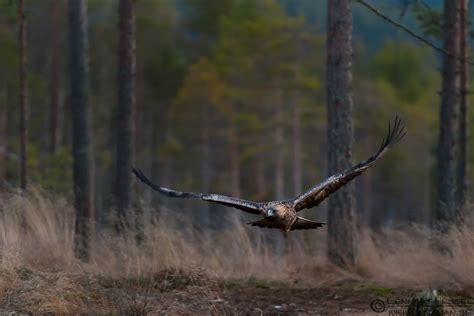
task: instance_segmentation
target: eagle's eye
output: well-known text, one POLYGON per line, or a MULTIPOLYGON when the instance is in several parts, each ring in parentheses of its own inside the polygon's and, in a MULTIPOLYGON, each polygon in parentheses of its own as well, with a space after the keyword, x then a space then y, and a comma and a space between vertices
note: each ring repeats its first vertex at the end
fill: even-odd
POLYGON ((270 209, 268 209, 267 212, 267 216, 270 217, 274 217, 276 214, 276 210, 272 208, 270 209))

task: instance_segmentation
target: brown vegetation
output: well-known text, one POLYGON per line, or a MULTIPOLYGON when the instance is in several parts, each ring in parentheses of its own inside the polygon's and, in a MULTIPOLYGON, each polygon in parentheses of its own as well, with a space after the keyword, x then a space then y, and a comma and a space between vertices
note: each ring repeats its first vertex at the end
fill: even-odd
POLYGON ((152 311, 169 311, 221 312, 252 308, 282 300, 282 293, 301 309, 305 298, 315 304, 316 300, 323 299, 325 304, 331 305, 332 299, 324 296, 333 293, 336 298, 350 290, 351 304, 359 304, 386 292, 376 289, 416 289, 434 288, 460 291, 467 295, 474 295, 474 233, 463 226, 452 230, 442 239, 452 253, 448 258, 431 250, 432 237, 422 229, 413 229, 409 232, 389 231, 377 235, 361 232, 356 269, 352 271, 341 270, 325 261, 325 230, 312 231, 306 243, 300 242, 305 233, 289 234, 287 253, 282 258, 272 252, 272 246, 265 239, 274 232, 256 230, 238 223, 231 228, 204 235, 185 222, 161 222, 146 228, 146 241, 138 247, 132 231, 129 238, 100 235, 92 249, 90 263, 84 263, 74 258, 74 227, 73 208, 63 199, 54 199, 37 189, 26 197, 16 192, 5 193, 1 198, 0 237, 2 267, 0 273, 0 300, 3 311, 45 312, 64 313, 100 311, 125 314, 134 312, 140 314, 152 311), (376 290, 361 293, 362 288, 376 290), (177 230, 177 226, 190 228, 177 230), (22 217, 26 226, 22 228, 22 217))

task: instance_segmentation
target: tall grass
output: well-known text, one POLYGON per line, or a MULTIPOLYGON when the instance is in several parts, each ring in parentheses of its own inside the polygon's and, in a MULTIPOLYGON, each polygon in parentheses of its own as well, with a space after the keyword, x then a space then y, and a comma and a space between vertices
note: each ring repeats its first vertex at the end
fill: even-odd
POLYGON ((152 275, 164 270, 177 269, 184 271, 197 271, 218 278, 245 279, 253 278, 315 286, 323 286, 337 281, 351 279, 379 282, 388 286, 474 288, 474 232, 468 224, 454 228, 444 236, 434 236, 422 229, 411 229, 407 231, 387 231, 376 235, 364 230, 359 234, 357 267, 351 271, 345 271, 328 264, 325 254, 326 228, 313 231, 290 233, 284 255, 274 253, 268 236, 278 236, 278 231, 253 228, 243 224, 237 224, 225 230, 208 233, 201 232, 188 223, 177 223, 165 218, 153 225, 146 226, 146 239, 140 246, 135 243, 134 238, 120 237, 105 233, 98 233, 94 243, 90 262, 83 263, 75 259, 73 251, 74 215, 73 207, 63 199, 52 198, 37 189, 25 195, 13 192, 2 194, 0 201, 0 251, 2 272, 23 270, 78 275, 91 275, 124 278, 135 276, 152 275), (433 250, 433 238, 441 238, 452 254, 443 255, 433 250))

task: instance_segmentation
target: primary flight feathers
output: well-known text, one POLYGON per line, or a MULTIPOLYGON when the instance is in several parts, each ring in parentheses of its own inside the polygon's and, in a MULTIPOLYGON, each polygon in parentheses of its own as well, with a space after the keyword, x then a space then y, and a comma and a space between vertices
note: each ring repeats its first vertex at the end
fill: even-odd
POLYGON ((405 134, 404 128, 401 124, 401 120, 396 116, 392 127, 389 121, 387 136, 382 140, 380 148, 371 156, 366 160, 359 163, 346 170, 331 176, 324 181, 302 194, 292 199, 277 201, 273 201, 260 203, 226 196, 217 194, 186 192, 177 191, 159 186, 150 181, 140 169, 132 168, 134 174, 144 183, 166 196, 173 198, 189 198, 212 202, 235 208, 250 213, 264 216, 264 219, 248 224, 261 227, 276 228, 286 231, 300 229, 314 229, 323 225, 323 223, 317 223, 297 216, 296 213, 304 209, 308 209, 317 206, 331 194, 361 174, 370 167, 386 153, 389 148, 401 140, 405 134))

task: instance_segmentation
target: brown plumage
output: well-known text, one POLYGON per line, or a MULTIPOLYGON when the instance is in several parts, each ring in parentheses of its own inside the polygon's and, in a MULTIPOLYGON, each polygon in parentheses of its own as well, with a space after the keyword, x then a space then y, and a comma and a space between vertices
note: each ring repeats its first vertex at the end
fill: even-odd
POLYGON ((286 232, 290 230, 315 229, 324 225, 325 223, 316 222, 297 216, 297 212, 314 207, 318 205, 331 194, 361 174, 370 167, 387 152, 388 149, 402 139, 405 133, 400 119, 396 116, 393 127, 389 123, 387 135, 382 142, 379 150, 366 160, 361 162, 342 172, 333 175, 304 193, 292 199, 259 203, 217 194, 212 194, 188 192, 181 192, 161 187, 153 183, 138 169, 132 168, 134 174, 143 182, 155 190, 169 197, 176 198, 191 198, 220 204, 238 209, 245 212, 263 216, 263 218, 255 222, 247 223, 253 226, 272 228, 279 229, 286 232))

